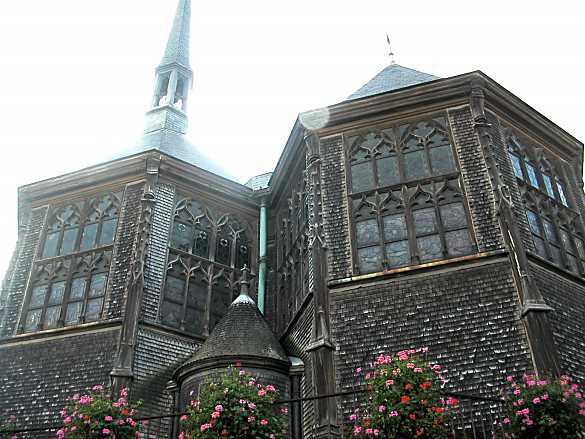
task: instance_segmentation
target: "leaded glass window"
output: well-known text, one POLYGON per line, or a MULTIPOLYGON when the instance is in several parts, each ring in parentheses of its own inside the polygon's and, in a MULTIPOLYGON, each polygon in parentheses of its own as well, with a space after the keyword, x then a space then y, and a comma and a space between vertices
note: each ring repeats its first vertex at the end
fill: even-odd
POLYGON ((25 303, 25 310, 21 323, 21 329, 25 332, 30 332, 80 324, 99 320, 103 312, 104 302, 108 278, 107 272, 111 259, 111 250, 77 257, 39 263, 33 273, 31 290, 25 303))
POLYGON ((239 276, 239 271, 245 266, 249 267, 252 261, 250 247, 248 239, 249 229, 244 223, 231 214, 223 214, 190 198, 183 198, 176 204, 174 217, 169 244, 169 262, 165 284, 160 306, 159 319, 162 324, 196 335, 206 336, 225 313, 232 300, 236 280, 239 276))
POLYGON ((351 191, 350 197, 354 220, 354 240, 356 268, 361 274, 467 255, 475 252, 475 245, 468 226, 469 222, 459 178, 455 156, 451 143, 445 118, 440 118, 389 128, 348 137, 351 191), (380 166, 381 160, 388 158, 393 160, 391 165, 380 166))
POLYGON ((544 152, 537 152, 525 146, 514 136, 508 137, 508 154, 512 167, 515 176, 521 184, 527 183, 532 188, 546 195, 552 199, 566 207, 570 207, 569 203, 566 196, 565 186, 559 174, 562 173, 562 166, 558 160, 550 160, 544 152), (555 171, 554 163, 556 163, 557 170, 555 171))
POLYGON ((49 217, 46 228, 44 240, 40 256, 42 259, 65 255, 100 247, 112 245, 115 237, 121 197, 121 193, 109 193, 83 201, 52 208, 49 217))
POLYGON ((576 213, 559 211, 559 207, 551 202, 550 198, 539 197, 529 193, 524 193, 524 201, 527 208, 526 213, 534 245, 535 254, 558 266, 578 274, 585 273, 584 258, 583 236, 579 218, 576 213))

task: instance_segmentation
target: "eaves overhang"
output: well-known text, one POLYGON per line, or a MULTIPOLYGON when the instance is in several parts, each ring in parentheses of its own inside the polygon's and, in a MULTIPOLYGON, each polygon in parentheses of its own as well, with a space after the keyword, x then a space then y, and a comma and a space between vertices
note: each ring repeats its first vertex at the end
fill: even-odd
POLYGON ((156 149, 152 149, 110 161, 58 176, 18 187, 18 218, 21 218, 21 207, 25 204, 35 207, 45 204, 50 200, 60 197, 65 193, 70 194, 90 190, 95 187, 124 184, 140 180, 146 178, 146 163, 149 158, 160 160, 159 177, 183 182, 191 188, 195 188, 216 194, 235 198, 242 200, 254 207, 258 202, 253 196, 253 192, 250 188, 162 152, 156 149))

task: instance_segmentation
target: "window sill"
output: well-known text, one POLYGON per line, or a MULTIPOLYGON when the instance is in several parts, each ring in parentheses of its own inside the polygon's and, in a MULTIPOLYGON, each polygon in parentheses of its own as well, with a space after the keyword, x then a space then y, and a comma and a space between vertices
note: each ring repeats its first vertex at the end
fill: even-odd
POLYGON ((504 250, 497 250, 497 251, 477 253, 465 256, 454 258, 439 260, 428 263, 391 269, 382 271, 332 280, 328 282, 328 286, 332 288, 352 283, 393 277, 397 277, 415 272, 420 272, 437 268, 444 267, 456 264, 471 262, 488 258, 501 256, 508 253, 504 250))
POLYGON ((539 266, 546 269, 554 272, 557 274, 565 276, 567 275, 570 276, 571 280, 575 281, 582 285, 585 285, 585 278, 582 276, 565 268, 561 267, 546 259, 527 250, 527 255, 530 261, 535 263, 539 266))
POLYGON ((31 340, 73 335, 79 333, 89 332, 96 329, 101 330, 110 329, 121 325, 122 319, 117 318, 117 319, 104 320, 87 323, 71 326, 39 330, 33 332, 19 333, 0 340, 0 345, 31 340))

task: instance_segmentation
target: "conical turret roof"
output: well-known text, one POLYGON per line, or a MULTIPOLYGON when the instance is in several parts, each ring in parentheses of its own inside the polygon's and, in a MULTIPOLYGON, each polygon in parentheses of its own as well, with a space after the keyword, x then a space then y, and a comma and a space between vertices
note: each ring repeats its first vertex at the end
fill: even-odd
POLYGON ((208 362, 214 359, 231 358, 235 361, 252 357, 260 359, 265 359, 288 362, 288 358, 283 348, 259 311, 254 301, 247 293, 246 289, 242 287, 242 293, 230 306, 226 315, 215 327, 210 335, 201 347, 182 367, 188 366, 198 362, 208 362))

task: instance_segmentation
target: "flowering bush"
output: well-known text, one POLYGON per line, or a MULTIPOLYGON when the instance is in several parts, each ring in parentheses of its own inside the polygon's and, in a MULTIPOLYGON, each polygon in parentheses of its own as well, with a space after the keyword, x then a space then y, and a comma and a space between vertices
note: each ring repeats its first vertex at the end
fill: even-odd
POLYGON ((18 437, 14 434, 8 432, 15 429, 15 425, 16 417, 12 415, 5 418, 0 415, 0 439, 15 439, 18 437))
MULTIPOLYGON (((445 400, 440 396, 440 386, 442 382, 439 364, 432 365, 417 356, 428 351, 427 347, 420 349, 397 352, 396 357, 380 354, 373 364, 374 370, 365 375, 368 392, 368 400, 364 411, 357 410, 349 417, 353 424, 353 434, 357 437, 409 438, 434 439, 447 438, 447 432, 445 425, 446 417, 451 413, 447 410, 458 403, 452 397, 445 400)), ((361 373, 361 367, 355 371, 361 373)))
POLYGON ((60 413, 64 427, 57 431, 57 439, 65 439, 109 437, 121 439, 132 438, 139 435, 141 424, 135 421, 136 409, 140 403, 131 406, 127 400, 128 389, 121 389, 118 400, 112 400, 101 385, 95 385, 87 395, 73 395, 70 399, 70 403, 60 413))
POLYGON ((181 424, 182 430, 178 439, 191 438, 218 438, 225 437, 241 439, 264 438, 274 439, 284 437, 285 431, 285 416, 287 409, 275 407, 274 402, 278 395, 274 386, 270 385, 264 386, 257 383, 256 379, 241 370, 231 368, 228 372, 220 377, 219 382, 207 384, 201 391, 199 400, 191 401, 187 410, 188 414, 181 417, 181 424))
POLYGON ((522 383, 516 383, 512 376, 507 377, 510 386, 505 395, 507 414, 502 421, 506 437, 520 439, 545 439, 560 438, 569 439, 585 437, 585 402, 578 386, 572 383, 569 377, 563 376, 555 380, 540 380, 533 375, 524 374, 522 383))

